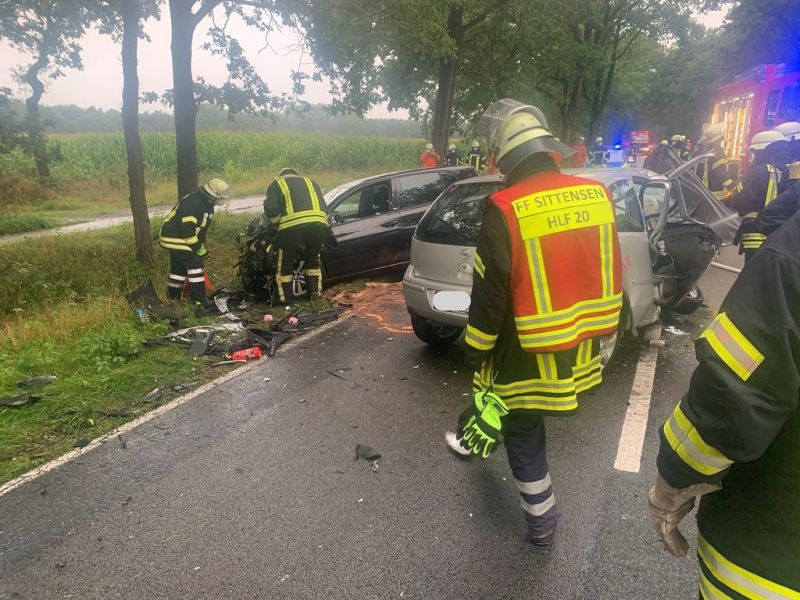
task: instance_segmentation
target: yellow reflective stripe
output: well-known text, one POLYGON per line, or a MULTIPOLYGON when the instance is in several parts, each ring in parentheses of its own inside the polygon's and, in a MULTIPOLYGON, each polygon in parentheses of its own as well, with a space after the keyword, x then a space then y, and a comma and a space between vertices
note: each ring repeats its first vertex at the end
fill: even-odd
POLYGON ((320 207, 319 200, 313 185, 312 181, 308 178, 303 178, 305 182, 308 189, 312 205, 312 209, 315 211, 320 211, 320 207))
POLYGON ((729 318, 726 313, 719 313, 715 319, 700 336, 700 339, 705 339, 710 345, 719 358, 735 373, 745 382, 764 360, 764 356, 740 331, 729 318))
POLYGON ((287 216, 294 214, 294 210, 290 191, 287 183, 284 177, 275 179, 283 193, 285 206, 286 208, 287 216))
MULTIPOLYGON (((597 227, 614 222, 614 216, 611 204, 603 194, 602 196, 590 202, 584 201, 572 206, 561 206, 545 211, 533 211, 524 216, 518 215, 520 229, 523 239, 528 240, 568 231, 592 227, 597 227)), ((583 188, 592 188, 596 186, 579 186, 583 188)), ((511 203, 516 206, 518 201, 511 203)))
POLYGON ((567 323, 587 314, 609 310, 621 306, 622 298, 622 292, 609 298, 590 300, 579 302, 568 308, 554 311, 544 315, 531 315, 515 317, 515 323, 519 329, 534 329, 567 323))
POLYGON ((280 219, 278 229, 279 231, 287 228, 310 223, 315 223, 328 224, 327 215, 324 213, 318 213, 315 211, 303 211, 294 214, 291 218, 284 217, 280 219))
POLYGON ((520 410, 524 409, 533 410, 562 411, 571 411, 577 409, 578 405, 577 400, 577 393, 568 396, 559 398, 535 395, 528 395, 520 396, 508 399, 504 399, 509 410, 520 410))
POLYGON ((779 173, 775 168, 770 165, 767 165, 769 172, 769 181, 765 198, 765 207, 769 205, 778 195, 779 173))
POLYGON ((485 333, 473 326, 468 324, 465 340, 467 344, 480 350, 490 350, 495 346, 498 336, 485 333))
POLYGON ((601 271, 603 295, 607 298, 612 296, 614 292, 613 285, 613 261, 612 228, 610 224, 606 224, 599 227, 600 241, 601 271))
MULTIPOLYGON (((556 380, 535 379, 519 381, 508 384, 503 384, 493 383, 493 390, 499 395, 504 397, 517 394, 532 393, 568 394, 574 390, 574 380, 571 378, 563 380, 554 379, 556 380)), ((476 374, 473 378, 473 386, 480 387, 485 383, 480 376, 476 374)))
POLYGON ((304 269, 303 271, 305 275, 310 276, 319 276, 323 275, 321 269, 317 268, 315 269, 304 269))
POLYGON ((704 600, 733 600, 732 598, 720 590, 709 580, 701 568, 700 575, 700 588, 701 598, 704 600))
POLYGON ((177 244, 169 243, 159 240, 160 246, 167 249, 187 251, 192 252, 192 250, 189 246, 182 244, 177 244))
POLYGON ((482 279, 485 274, 485 266, 481 258, 477 252, 476 252, 474 256, 474 270, 482 279))
POLYGON ((581 342, 578 347, 576 359, 576 366, 580 366, 585 364, 590 361, 591 357, 592 345, 592 339, 588 339, 581 342))
POLYGON ((711 574, 719 581, 729 588, 748 598, 763 600, 800 600, 800 590, 794 590, 769 580, 749 571, 727 559, 714 548, 702 535, 698 533, 698 553, 703 563, 711 574))
POLYGON ((189 245, 196 244, 199 240, 198 236, 195 235, 188 238, 176 238, 161 236, 158 238, 163 241, 168 243, 189 245))
POLYGON ((182 222, 185 223, 192 223, 197 224, 198 222, 196 217, 189 215, 191 216, 185 216, 182 218, 182 222))
POLYGON ((526 245, 526 251, 529 264, 529 270, 532 280, 532 284, 537 311, 539 314, 550 312, 550 303, 549 288, 544 263, 542 259, 542 252, 540 238, 535 238, 526 245))
POLYGON ((729 467, 733 462, 718 450, 705 442, 695 427, 689 420, 678 403, 672 414, 663 427, 665 437, 673 450, 686 464, 699 473, 706 475, 714 475, 729 467))
POLYGON ((543 353, 535 355, 539 373, 542 379, 547 380, 557 380, 558 377, 557 368, 554 355, 550 353, 543 353))
POLYGON ((718 168, 718 167, 726 164, 727 160, 723 158, 718 160, 712 164, 712 170, 718 168))
POLYGON ((526 334, 519 334, 521 347, 534 349, 560 345, 575 341, 582 335, 603 331, 618 324, 619 318, 619 310, 609 315, 587 318, 562 329, 546 332, 526 334))

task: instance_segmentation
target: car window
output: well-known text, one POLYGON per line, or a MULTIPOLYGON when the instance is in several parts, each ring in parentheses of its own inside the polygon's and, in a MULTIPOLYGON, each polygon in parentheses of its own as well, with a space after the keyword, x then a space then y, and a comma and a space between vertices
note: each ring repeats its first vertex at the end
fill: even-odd
POLYGON ((398 197, 398 204, 401 209, 426 204, 432 202, 443 191, 444 187, 438 172, 434 173, 424 172, 402 176, 397 179, 398 197))
POLYGON ((607 186, 615 208, 615 212, 617 228, 619 232, 639 232, 644 231, 644 224, 636 188, 631 180, 626 178, 613 181, 607 186))
POLYGON ((388 180, 358 190, 347 196, 333 208, 332 213, 338 223, 380 214, 393 210, 391 199, 391 189, 388 180))
POLYGON ((477 240, 481 225, 483 203, 486 197, 497 191, 501 186, 501 182, 487 182, 477 184, 452 186, 439 198, 419 223, 415 235, 417 239, 427 242, 457 245, 477 245, 477 240))

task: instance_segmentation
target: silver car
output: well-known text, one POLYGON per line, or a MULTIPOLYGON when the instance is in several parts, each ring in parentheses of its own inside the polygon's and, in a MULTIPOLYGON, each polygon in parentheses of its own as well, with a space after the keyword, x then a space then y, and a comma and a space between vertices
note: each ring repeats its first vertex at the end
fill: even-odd
MULTIPOLYGON (((660 175, 644 169, 630 168, 584 169, 564 171, 595 180, 606 186, 614 204, 621 251, 624 304, 620 327, 617 333, 602 340, 602 359, 607 364, 616 350, 621 334, 634 333, 659 319, 659 307, 666 307, 682 313, 690 313, 702 304, 703 296, 695 284, 711 262, 723 241, 730 241, 730 212, 719 204, 702 184, 698 187, 690 167, 682 167, 674 174, 660 175), (712 226, 694 217, 698 215, 717 221, 725 221, 723 227, 712 226)), ((463 180, 452 185, 434 203, 420 221, 412 242, 410 263, 403 280, 404 295, 414 331, 421 340, 432 345, 446 345, 457 340, 466 326, 468 309, 455 310, 435 300, 441 292, 471 292, 475 250, 485 198, 503 186, 500 176, 482 176, 463 180)))

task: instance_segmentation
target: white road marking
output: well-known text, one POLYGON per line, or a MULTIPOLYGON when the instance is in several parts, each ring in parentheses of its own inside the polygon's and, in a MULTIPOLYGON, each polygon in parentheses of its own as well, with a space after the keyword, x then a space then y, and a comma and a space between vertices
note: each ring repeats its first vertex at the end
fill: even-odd
MULTIPOLYGON (((659 349, 659 345, 648 345, 642 352, 638 362, 617 452, 614 468, 621 471, 636 473, 640 472, 641 458, 648 419, 659 349)), ((661 325, 657 324, 649 332, 648 339, 656 340, 661 338, 661 325)))
MULTIPOLYGON (((27 482, 31 481, 48 472, 63 466, 78 457, 98 447, 116 436, 130 431, 166 413, 199 396, 213 388, 259 367, 268 366, 268 360, 261 359, 230 372, 201 386, 187 394, 157 408, 119 427, 100 437, 93 440, 86 446, 82 448, 77 448, 0 486, 0 497, 27 482)), ((349 319, 351 315, 347 315, 332 322, 321 326, 315 330, 282 346, 281 350, 286 351, 335 327, 349 319)))

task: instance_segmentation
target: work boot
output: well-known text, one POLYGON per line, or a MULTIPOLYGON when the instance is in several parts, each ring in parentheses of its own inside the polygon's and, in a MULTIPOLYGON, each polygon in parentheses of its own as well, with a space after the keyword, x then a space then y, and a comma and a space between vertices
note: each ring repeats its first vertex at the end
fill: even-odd
POLYGON ((530 532, 528 535, 528 539, 529 543, 535 546, 540 547, 547 547, 553 545, 554 539, 555 529, 549 533, 543 536, 534 537, 530 532))

